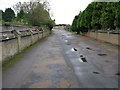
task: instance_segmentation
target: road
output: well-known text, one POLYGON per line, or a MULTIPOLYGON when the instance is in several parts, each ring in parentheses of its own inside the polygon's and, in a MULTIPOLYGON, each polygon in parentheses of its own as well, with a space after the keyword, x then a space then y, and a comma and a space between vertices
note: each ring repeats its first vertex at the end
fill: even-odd
POLYGON ((118 47, 106 43, 102 43, 87 37, 78 35, 74 35, 62 29, 53 29, 53 35, 48 38, 43 42, 35 48, 15 64, 13 67, 3 71, 3 88, 117 88, 118 86, 118 74, 117 76, 118 68, 118 47))

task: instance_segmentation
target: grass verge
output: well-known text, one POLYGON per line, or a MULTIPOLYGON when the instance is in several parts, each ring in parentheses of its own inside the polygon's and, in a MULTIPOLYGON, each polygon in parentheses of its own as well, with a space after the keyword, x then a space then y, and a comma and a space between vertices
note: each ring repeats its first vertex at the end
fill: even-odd
POLYGON ((1 71, 5 70, 11 67, 23 57, 28 53, 34 48, 38 46, 38 44, 39 46, 41 42, 42 44, 43 40, 44 42, 46 38, 52 36, 53 34, 54 33, 50 34, 45 37, 32 45, 26 48, 20 53, 17 54, 12 57, 5 59, 2 65, 2 68, 0 68, 0 72, 1 71))

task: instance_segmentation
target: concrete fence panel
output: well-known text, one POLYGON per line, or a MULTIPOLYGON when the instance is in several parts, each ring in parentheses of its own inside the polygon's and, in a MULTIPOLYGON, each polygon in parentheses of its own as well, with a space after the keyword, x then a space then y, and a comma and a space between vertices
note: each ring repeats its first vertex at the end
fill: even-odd
POLYGON ((119 34, 110 34, 110 38, 109 42, 114 44, 115 42, 115 44, 120 45, 119 40, 119 34))
POLYGON ((30 46, 32 44, 31 41, 31 36, 26 36, 28 37, 22 37, 21 39, 21 43, 20 47, 21 45, 21 50, 20 51, 25 49, 25 48, 30 46))
POLYGON ((97 33, 97 39, 109 42, 109 37, 108 33, 97 33))
POLYGON ((0 41, 0 44, 2 44, 2 58, 0 58, 0 61, 2 61, 6 59, 15 55, 16 54, 17 54, 23 50, 36 42, 49 34, 49 31, 33 31, 31 30, 26 32, 29 32, 31 34, 27 35, 21 35, 25 32, 22 32, 22 33, 16 30, 15 31, 14 29, 13 34, 17 37, 13 38, 0 41))
POLYGON ((18 53, 18 40, 16 39, 11 39, 13 40, 8 40, 1 42, 0 43, 2 43, 2 60, 0 60, 1 61, 7 58, 8 57, 10 57, 18 53))
POLYGON ((118 38, 120 34, 114 34, 107 32, 109 33, 105 33, 95 32, 90 32, 86 33, 86 36, 96 39, 106 42, 111 43, 116 45, 120 45, 120 43, 117 41, 119 41, 118 38))

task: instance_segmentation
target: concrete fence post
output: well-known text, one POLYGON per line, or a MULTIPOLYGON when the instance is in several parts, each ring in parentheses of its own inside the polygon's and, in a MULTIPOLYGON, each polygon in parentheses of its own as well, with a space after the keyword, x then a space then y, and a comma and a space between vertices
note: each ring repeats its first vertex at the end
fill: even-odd
POLYGON ((17 37, 18 48, 18 52, 21 52, 21 33, 19 31, 15 30, 13 30, 13 34, 17 37))
POLYGON ((110 32, 108 32, 108 42, 110 42, 110 32))
POLYGON ((38 35, 38 37, 39 41, 42 37, 41 36, 42 32, 41 31, 37 29, 38 35))
POLYGON ((44 30, 45 29, 41 28, 42 32, 42 39, 44 36, 44 30))
POLYGON ((31 45, 32 45, 34 41, 32 40, 34 40, 33 37, 33 31, 31 30, 29 30, 31 35, 31 45))
POLYGON ((97 30, 96 32, 95 30, 95 39, 97 39, 98 35, 97 37, 98 33, 97 30))

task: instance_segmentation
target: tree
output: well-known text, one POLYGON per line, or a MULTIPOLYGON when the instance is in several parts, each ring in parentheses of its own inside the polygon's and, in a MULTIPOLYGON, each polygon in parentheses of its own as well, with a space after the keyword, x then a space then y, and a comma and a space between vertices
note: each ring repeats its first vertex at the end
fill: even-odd
POLYGON ((99 21, 100 20, 102 7, 103 7, 102 2, 93 2, 93 7, 92 18, 91 25, 93 29, 101 29, 101 25, 99 21))
POLYGON ((75 17, 72 24, 72 31, 77 32, 79 35, 79 31, 77 25, 78 27, 77 19, 78 21, 78 15, 76 16, 75 17))
POLYGON ((22 8, 19 13, 17 15, 16 20, 20 22, 28 23, 29 22, 25 12, 24 12, 22 8))
POLYGON ((116 28, 120 28, 120 2, 116 2, 115 4, 114 2, 114 6, 118 6, 114 8, 115 12, 115 18, 114 25, 116 28))
POLYGON ((0 22, 2 19, 2 17, 4 13, 3 10, 0 10, 0 22))
POLYGON ((25 14, 22 8, 19 13, 17 15, 18 21, 20 19, 24 19, 25 18, 25 14))
POLYGON ((120 28, 120 20, 119 22, 120 18, 120 2, 91 2, 93 3, 89 4, 85 10, 81 12, 77 15, 76 16, 73 21, 72 26, 72 31, 74 31, 78 33, 80 32, 84 33, 82 32, 87 32, 89 28, 90 29, 109 29, 107 28, 111 29, 120 28))
POLYGON ((107 2, 104 9, 102 10, 102 14, 100 20, 100 22, 103 28, 108 29, 108 28, 111 29, 115 29, 114 23, 113 23, 115 19, 115 15, 114 10, 116 10, 112 8, 114 8, 113 3, 109 2, 107 2))
POLYGON ((4 13, 3 18, 4 21, 6 22, 10 22, 15 18, 15 14, 13 10, 11 8, 7 8, 4 13))
POLYGON ((50 9, 47 8, 48 3, 46 2, 45 1, 42 5, 42 3, 38 1, 36 2, 31 2, 17 3, 14 7, 14 8, 16 11, 17 13, 21 8, 22 10, 18 15, 20 18, 22 13, 23 15, 25 13, 28 20, 31 25, 36 26, 46 26, 51 29, 53 27, 54 23, 54 22, 51 18, 49 12, 50 9))
POLYGON ((85 12, 84 16, 85 14, 84 18, 85 20, 84 19, 85 23, 85 27, 89 29, 93 28, 92 27, 91 24, 92 18, 93 8, 93 4, 91 4, 93 3, 89 4, 87 8, 86 7, 85 12))

